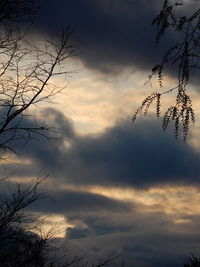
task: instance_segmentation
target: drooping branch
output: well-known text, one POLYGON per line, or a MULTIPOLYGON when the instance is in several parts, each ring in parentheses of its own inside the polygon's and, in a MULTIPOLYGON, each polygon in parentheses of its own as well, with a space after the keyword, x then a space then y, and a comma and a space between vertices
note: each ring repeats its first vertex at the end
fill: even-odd
POLYGON ((200 8, 196 10, 190 15, 184 14, 183 16, 180 11, 184 5, 184 1, 174 1, 164 0, 161 10, 157 17, 153 20, 152 24, 157 27, 156 41, 156 45, 160 44, 162 37, 166 34, 169 29, 173 30, 176 34, 178 41, 169 48, 164 55, 161 62, 152 68, 152 73, 149 75, 149 79, 146 85, 156 74, 158 78, 158 84, 160 88, 159 92, 153 93, 146 97, 140 106, 133 115, 133 121, 142 113, 146 115, 151 105, 155 100, 157 101, 156 112, 157 117, 160 117, 160 99, 165 95, 177 91, 176 95, 175 104, 167 108, 163 116, 163 123, 162 127, 165 132, 170 122, 174 120, 175 137, 177 138, 179 133, 180 125, 182 130, 183 140, 186 141, 190 128, 191 123, 195 123, 195 114, 193 109, 192 102, 188 92, 190 88, 188 84, 193 74, 198 72, 200 68, 200 8), (173 87, 163 91, 164 79, 164 72, 170 72, 173 67, 173 76, 177 77, 177 84, 173 87))

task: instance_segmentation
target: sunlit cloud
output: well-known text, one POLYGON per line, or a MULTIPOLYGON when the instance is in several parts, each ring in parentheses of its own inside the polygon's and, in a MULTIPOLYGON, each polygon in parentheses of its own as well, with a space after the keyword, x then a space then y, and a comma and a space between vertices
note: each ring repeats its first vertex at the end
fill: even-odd
POLYGON ((60 186, 55 190, 63 191, 67 190, 66 193, 69 191, 76 192, 87 192, 107 197, 112 199, 130 203, 130 206, 132 203, 134 210, 137 209, 141 213, 161 213, 165 215, 169 219, 173 222, 177 224, 185 223, 189 223, 192 221, 188 218, 191 216, 200 216, 200 209, 199 205, 200 199, 200 188, 192 186, 176 186, 168 185, 160 187, 154 187, 144 190, 131 188, 127 188, 94 186, 80 186, 60 184, 60 186))
POLYGON ((45 237, 62 238, 64 238, 66 234, 66 229, 69 227, 73 228, 73 225, 67 222, 67 219, 61 214, 48 214, 50 215, 39 213, 33 212, 32 215, 37 217, 38 215, 39 217, 38 226, 37 223, 35 227, 33 224, 33 232, 40 234, 45 237))

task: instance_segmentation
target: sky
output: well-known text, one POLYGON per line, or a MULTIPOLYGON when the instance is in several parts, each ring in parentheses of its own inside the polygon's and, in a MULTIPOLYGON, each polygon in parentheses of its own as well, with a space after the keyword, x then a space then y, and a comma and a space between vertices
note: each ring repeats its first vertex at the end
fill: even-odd
MULTIPOLYGON (((76 56, 70 59, 66 66, 71 75, 65 81, 59 77, 53 78, 52 83, 65 88, 61 94, 56 95, 52 104, 44 103, 39 107, 41 124, 50 124, 60 128, 63 134, 62 138, 49 142, 44 139, 31 141, 25 146, 19 148, 19 156, 10 155, 10 161, 2 164, 2 171, 11 173, 13 181, 28 184, 38 176, 48 176, 39 189, 50 196, 32 206, 32 212, 49 215, 45 228, 56 222, 60 224, 62 229, 58 236, 64 250, 70 251, 72 255, 87 252, 97 261, 114 251, 121 254, 117 264, 123 263, 128 267, 165 267, 182 266, 191 254, 200 255, 199 243, 200 239, 199 221, 200 215, 200 154, 199 139, 200 127, 198 117, 199 94, 196 77, 189 85, 196 115, 196 124, 192 128, 186 144, 181 138, 175 140, 173 124, 164 134, 162 130, 162 120, 156 119, 154 109, 146 116, 141 116, 133 125, 131 117, 144 98, 153 91, 159 90, 157 82, 144 86, 152 67, 159 61, 167 46, 176 39, 176 33, 169 33, 158 48, 154 46, 155 30, 150 23, 161 7, 161 0, 76 0, 72 1, 58 0, 42 0, 34 22, 32 31, 34 41, 56 33, 69 23, 74 30, 70 42, 76 45, 78 52, 76 56)), ((174 68, 164 81, 166 90, 176 84, 174 68)), ((166 95, 162 103, 162 111, 174 101, 174 95, 166 95)), ((187 1, 187 11, 192 10, 196 1, 187 1)), ((27 117, 25 123, 30 126, 35 120, 31 117, 27 117)))

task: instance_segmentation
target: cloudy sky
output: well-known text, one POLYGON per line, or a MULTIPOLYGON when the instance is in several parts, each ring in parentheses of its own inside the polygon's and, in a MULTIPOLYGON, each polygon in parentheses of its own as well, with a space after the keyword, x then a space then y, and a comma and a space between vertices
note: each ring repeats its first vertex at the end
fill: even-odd
MULTIPOLYGON (((56 77, 53 81, 56 85, 61 85, 66 87, 62 94, 55 96, 55 104, 44 103, 42 123, 55 124, 64 133, 62 138, 49 143, 45 140, 33 141, 20 149, 20 156, 10 160, 5 169, 12 173, 14 181, 28 183, 36 176, 49 174, 49 178, 41 186, 41 190, 46 192, 50 197, 33 206, 35 212, 50 214, 47 224, 59 222, 64 230, 59 236, 62 240, 62 245, 73 253, 89 252, 97 258, 115 251, 123 255, 118 262, 124 262, 126 266, 168 267, 181 266, 192 252, 200 256, 200 232, 199 228, 200 210, 200 160, 199 135, 200 131, 198 117, 199 94, 195 82, 190 84, 197 120, 188 139, 188 143, 184 143, 181 138, 175 141, 173 125, 164 134, 161 127, 162 121, 155 118, 154 111, 145 117, 139 118, 133 125, 130 118, 144 98, 153 91, 159 90, 155 80, 152 89, 149 84, 144 86, 152 67, 158 62, 165 48, 176 39, 176 35, 171 32, 158 49, 154 45, 155 30, 150 23, 161 7, 161 0, 76 0, 72 1, 60 0, 42 0, 33 29, 35 40, 55 33, 69 24, 75 29, 70 41, 78 47, 77 56, 69 60, 67 69, 73 72, 66 82, 56 77)), ((169 89, 176 85, 175 74, 171 71, 165 80, 165 88, 169 89)), ((163 110, 174 100, 173 95, 167 95, 162 105, 163 110)), ((186 4, 192 9, 194 0, 186 4)), ((26 123, 32 123, 30 117, 26 123)))

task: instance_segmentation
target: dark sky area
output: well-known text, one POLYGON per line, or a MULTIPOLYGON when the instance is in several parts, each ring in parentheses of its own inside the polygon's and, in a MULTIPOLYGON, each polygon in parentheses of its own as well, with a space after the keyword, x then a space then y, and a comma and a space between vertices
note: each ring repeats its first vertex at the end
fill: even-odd
POLYGON ((54 32, 69 24, 75 29, 73 36, 81 52, 80 56, 86 66, 106 73, 113 73, 116 71, 122 71, 124 68, 135 67, 147 70, 153 66, 157 61, 159 57, 158 53, 158 49, 155 49, 154 40, 154 30, 151 26, 152 19, 157 13, 160 1, 151 0, 149 1, 141 0, 137 1, 125 0, 124 1, 116 0, 101 1, 95 0, 94 1, 86 0, 68 1, 61 0, 57 1, 42 1, 38 22, 38 27, 43 30, 49 32, 54 32))

